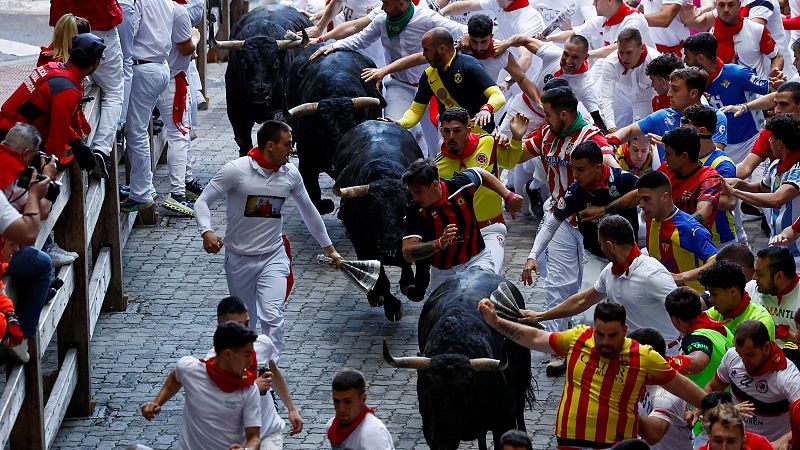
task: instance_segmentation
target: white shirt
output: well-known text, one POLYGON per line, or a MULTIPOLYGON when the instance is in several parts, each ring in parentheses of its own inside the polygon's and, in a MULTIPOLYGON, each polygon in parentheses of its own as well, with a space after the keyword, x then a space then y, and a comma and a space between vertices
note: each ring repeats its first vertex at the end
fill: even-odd
POLYGON ((800 284, 796 286, 789 292, 781 297, 779 303, 778 296, 758 293, 756 280, 752 280, 747 283, 745 290, 749 294, 752 301, 765 307, 771 315, 775 326, 775 339, 779 346, 783 346, 785 342, 785 338, 792 335, 796 330, 796 325, 794 319, 794 314, 800 306, 800 284))
POLYGON ((341 4, 342 8, 340 13, 345 22, 365 17, 369 15, 369 13, 376 9, 380 10, 382 3, 380 0, 343 0, 341 4))
MULTIPOLYGON (((578 99, 590 113, 599 110, 600 106, 598 98, 590 77, 590 73, 588 71, 576 74, 560 73, 557 77, 567 80, 570 88, 575 94, 578 99)), ((562 48, 552 43, 547 43, 540 47, 536 54, 542 61, 542 67, 537 77, 532 79, 535 85, 540 92, 544 92, 544 84, 556 75, 561 69, 561 59, 563 52, 562 48)))
POLYGON ((205 5, 205 0, 187 0, 187 2, 184 6, 185 6, 189 14, 191 26, 195 27, 199 25, 204 11, 205 5))
POLYGON ((23 216, 8 202, 8 200, 2 192, 0 192, 0 234, 5 233, 9 226, 18 219, 23 216))
POLYGON ((572 13, 569 20, 573 28, 581 25, 587 20, 597 17, 596 11, 591 0, 575 0, 564 2, 557 0, 534 0, 529 4, 540 12, 546 28, 560 13, 565 8, 571 6, 572 13))
POLYGON ((648 64, 660 54, 656 49, 648 46, 646 59, 637 67, 627 70, 627 74, 622 75, 625 69, 619 60, 618 54, 616 50, 604 59, 599 98, 601 115, 607 128, 617 128, 613 102, 622 101, 633 108, 634 114, 642 118, 652 113, 652 99, 656 94, 652 86, 652 82, 645 72, 648 64))
POLYGON ((260 411, 258 390, 254 385, 249 388, 227 393, 223 391, 209 378, 205 364, 190 356, 186 356, 177 361, 176 376, 184 391, 184 406, 177 448, 181 450, 212 449, 226 449, 233 443, 245 444, 245 428, 260 427, 260 411))
MULTIPOLYGON (((268 392, 264 395, 259 395, 261 411, 260 436, 262 440, 271 435, 277 433, 281 433, 284 427, 285 423, 278 414, 272 396, 268 392)), ((254 344, 258 366, 267 365, 270 361, 274 362, 277 355, 277 351, 274 345, 268 336, 260 334, 254 344)), ((212 347, 205 358, 210 358, 217 355, 212 347)))
POLYGON ((544 30, 545 25, 541 15, 536 9, 529 5, 512 11, 506 11, 498 4, 497 0, 480 0, 480 5, 481 9, 488 12, 490 17, 496 17, 497 30, 496 35, 498 39, 507 39, 516 34, 520 34, 532 37, 544 30))
MULTIPOLYGON (((649 30, 656 44, 672 47, 677 46, 689 36, 689 29, 682 23, 677 15, 667 27, 657 27, 651 26, 649 30)), ((672 4, 681 6, 684 2, 683 0, 642 0, 641 4, 644 10, 643 13, 647 15, 656 13, 662 10, 663 5, 667 5, 672 4)))
POLYGON ((182 55, 179 50, 177 45, 191 39, 192 33, 192 28, 190 16, 187 8, 180 4, 175 3, 173 10, 172 34, 171 35, 172 46, 167 61, 170 68, 170 76, 174 77, 181 72, 188 72, 189 66, 191 62, 192 55, 182 55))
POLYGON ((493 57, 485 59, 476 59, 483 67, 486 72, 493 81, 497 82, 499 77, 500 72, 506 67, 508 60, 508 52, 503 52, 502 54, 493 56, 493 57))
MULTIPOLYGON (((371 413, 367 413, 363 421, 344 441, 341 446, 335 447, 331 446, 332 450, 394 450, 394 447, 391 435, 383 422, 371 413)), ((331 426, 334 418, 330 418, 326 424, 325 428, 327 433, 331 426)))
POLYGON ((172 46, 173 0, 138 0, 134 2, 135 28, 132 50, 132 56, 134 60, 146 60, 156 63, 165 62, 172 46))
MULTIPOLYGON (((748 67, 760 78, 768 78, 770 70, 770 59, 775 57, 779 49, 777 44, 770 54, 766 55, 761 52, 760 45, 761 40, 765 27, 760 24, 748 19, 744 19, 742 29, 733 37, 735 53, 733 63, 748 67)), ((709 31, 713 34, 713 28, 709 31)))
POLYGON ((656 385, 648 385, 645 390, 643 397, 639 402, 639 411, 641 415, 659 419, 669 423, 669 427, 661 439, 656 444, 649 446, 653 450, 692 450, 693 446, 691 428, 683 418, 687 402, 672 394, 660 386, 656 385))
MULTIPOLYGON (((778 49, 785 58, 789 55, 790 49, 782 19, 780 12, 780 6, 777 0, 744 0, 740 3, 742 8, 747 8, 748 12, 747 18, 754 19, 758 18, 766 20, 766 26, 777 45, 778 49)), ((794 13, 790 15, 794 18, 794 13)))
MULTIPOLYGON (((331 45, 334 49, 364 50, 379 39, 384 49, 387 63, 393 62, 401 58, 421 51, 421 44, 422 36, 428 31, 435 27, 445 27, 456 40, 467 32, 467 27, 444 17, 432 11, 426 7, 415 7, 413 16, 402 32, 391 40, 388 36, 386 29, 386 13, 380 10, 369 25, 357 34, 336 42, 331 45)), ((392 76, 396 79, 406 83, 416 85, 427 66, 423 65, 397 72, 392 76)))
POLYGON ((715 375, 717 381, 731 386, 731 390, 735 403, 742 403, 751 398, 768 405, 776 406, 782 402, 787 402, 785 406, 785 413, 767 416, 760 414, 758 408, 751 419, 744 419, 746 430, 761 435, 773 442, 790 431, 789 420, 789 406, 794 402, 800 399, 800 373, 792 361, 787 361, 787 368, 779 371, 770 371, 763 375, 752 377, 746 370, 735 348, 731 348, 725 354, 715 375))
POLYGON ((600 35, 604 45, 616 43, 619 33, 626 28, 634 28, 640 31, 642 38, 644 44, 650 47, 654 47, 654 42, 651 35, 649 26, 643 14, 637 12, 627 16, 618 24, 610 26, 602 26, 608 19, 603 16, 598 16, 586 21, 583 25, 572 28, 576 33, 587 37, 600 35))
MULTIPOLYGON (((618 277, 612 275, 610 262, 602 271, 594 286, 596 291, 607 296, 608 300, 623 305, 626 310, 626 322, 630 331, 647 327, 656 329, 662 334, 668 346, 679 338, 679 333, 672 324, 671 320, 664 306, 665 299, 668 294, 677 288, 671 273, 655 258, 642 254, 633 260, 627 272, 618 277)), ((678 348, 674 345, 673 350, 677 352, 678 348)))
POLYGON ((266 254, 283 248, 282 237, 282 216, 281 211, 290 196, 296 201, 301 218, 321 247, 330 246, 331 242, 319 213, 310 201, 297 168, 291 163, 285 164, 276 172, 262 168, 248 155, 227 163, 211 180, 195 204, 196 221, 200 229, 201 234, 212 229, 209 206, 224 195, 226 199, 227 230, 224 242, 227 249, 239 254, 252 256, 266 254))

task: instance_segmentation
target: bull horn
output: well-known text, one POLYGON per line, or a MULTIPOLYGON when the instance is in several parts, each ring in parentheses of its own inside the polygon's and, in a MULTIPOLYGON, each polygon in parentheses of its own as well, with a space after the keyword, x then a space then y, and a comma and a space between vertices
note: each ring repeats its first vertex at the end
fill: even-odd
POLYGON ((242 49, 245 44, 245 40, 241 40, 219 41, 215 40, 213 47, 218 49, 237 50, 242 49))
POLYGON ((338 189, 334 188, 333 192, 337 197, 344 198, 353 198, 366 196, 368 193, 369 185, 357 185, 359 186, 347 187, 338 189))
POLYGON ((356 97, 352 99, 354 108, 358 109, 373 108, 377 108, 381 106, 381 103, 379 99, 372 97, 356 97))
POLYGON ((314 102, 310 103, 306 103, 296 106, 292 108, 288 111, 289 118, 296 118, 308 115, 315 114, 317 110, 318 106, 318 102, 314 102))
POLYGON ((408 357, 394 358, 390 353, 385 339, 383 342, 383 356, 385 361, 391 366, 397 368, 405 368, 421 370, 427 369, 430 365, 430 358, 424 357, 408 357))
POLYGON ((508 366, 508 361, 507 354, 504 353, 503 359, 499 360, 490 358, 477 358, 469 360, 471 369, 476 372, 485 371, 500 371, 505 370, 508 366))
POLYGON ((287 31, 287 36, 296 36, 298 39, 290 39, 276 40, 277 45, 279 50, 286 50, 296 48, 302 48, 306 47, 309 42, 309 38, 307 34, 303 28, 302 33, 302 39, 294 33, 289 34, 287 31))

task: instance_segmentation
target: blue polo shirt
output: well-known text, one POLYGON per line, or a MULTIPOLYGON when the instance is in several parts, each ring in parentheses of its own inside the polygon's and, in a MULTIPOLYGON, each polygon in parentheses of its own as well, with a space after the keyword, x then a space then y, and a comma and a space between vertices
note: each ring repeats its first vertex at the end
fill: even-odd
MULTIPOLYGON (((680 126, 680 119, 684 116, 673 108, 670 107, 659 110, 640 120, 637 123, 642 132, 646 134, 651 133, 659 136, 663 136, 667 132, 680 126)), ((727 145, 728 141, 727 119, 725 115, 718 110, 716 111, 717 123, 715 131, 712 137, 713 142, 725 145, 727 145)), ((657 145, 659 153, 659 161, 664 161, 664 150, 661 145, 657 145)))
MULTIPOLYGON (((754 98, 751 94, 764 95, 769 93, 769 80, 759 78, 750 68, 733 64, 725 64, 716 76, 712 78, 706 90, 711 96, 709 103, 714 107, 718 109, 724 106, 742 104, 746 103, 754 98)), ((763 114, 759 111, 751 111, 735 118, 733 113, 725 113, 728 123, 728 144, 737 144, 748 141, 759 132, 759 122, 763 122, 763 114)))

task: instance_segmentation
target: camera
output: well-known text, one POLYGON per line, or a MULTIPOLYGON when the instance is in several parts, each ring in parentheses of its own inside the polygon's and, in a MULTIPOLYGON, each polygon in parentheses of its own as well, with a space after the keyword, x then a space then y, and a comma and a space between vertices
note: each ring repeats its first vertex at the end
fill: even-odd
POLYGON ((48 154, 41 151, 38 151, 36 156, 33 159, 32 163, 32 167, 36 169, 37 172, 42 172, 44 166, 48 164, 53 161, 53 156, 48 154))
POLYGON ((258 375, 259 377, 264 374, 264 373, 269 372, 269 365, 265 363, 258 366, 258 375))
MULTIPOLYGON (((20 174, 16 185, 24 189, 29 189, 32 179, 33 174, 36 169, 34 166, 27 166, 20 174)), ((62 183, 51 180, 48 185, 48 188, 44 198, 54 203, 61 191, 62 183)), ((47 177, 37 173, 36 182, 39 182, 47 177)))

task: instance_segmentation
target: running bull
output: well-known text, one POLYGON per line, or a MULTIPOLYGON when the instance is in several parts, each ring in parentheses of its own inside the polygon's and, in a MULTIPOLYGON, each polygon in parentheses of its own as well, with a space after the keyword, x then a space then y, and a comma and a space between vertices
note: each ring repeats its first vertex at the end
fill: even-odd
POLYGON ((323 200, 318 180, 321 173, 325 172, 334 177, 331 170, 335 156, 332 150, 336 149, 344 134, 363 121, 377 118, 385 101, 374 83, 366 83, 361 80, 361 72, 366 68, 376 66, 369 57, 354 51, 339 51, 309 61, 309 57, 320 45, 309 48, 295 58, 291 66, 287 82, 285 114, 294 131, 299 159, 299 170, 310 198, 321 214, 333 212, 334 202, 328 199, 323 200))
POLYGON ((424 305, 418 322, 419 357, 392 357, 384 341, 384 360, 393 367, 418 369, 417 391, 424 436, 428 445, 435 450, 453 450, 458 448, 460 441, 478 440, 480 449, 486 450, 486 432, 492 431, 495 449, 501 449, 498 442, 503 433, 511 429, 525 430, 523 414, 526 404, 530 407, 534 399, 531 383, 531 358, 529 350, 505 338, 486 324, 476 306, 482 298, 488 298, 501 282, 507 283, 519 308, 524 308, 523 298, 517 287, 499 275, 472 268, 448 280, 431 293, 424 305))
POLYGON ((279 117, 283 106, 285 85, 291 63, 295 56, 309 42, 303 30, 303 39, 292 32, 296 30, 302 30, 312 25, 309 19, 292 7, 281 5, 266 5, 257 8, 242 16, 234 27, 232 34, 234 41, 217 41, 213 39, 214 33, 210 20, 210 45, 217 48, 231 50, 225 77, 227 108, 228 117, 233 128, 235 140, 239 147, 240 155, 246 154, 253 146, 251 134, 254 124, 279 117))
POLYGON ((382 265, 401 267, 400 291, 412 301, 422 301, 430 279, 428 260, 416 261, 416 276, 410 264, 403 258, 401 249, 404 230, 404 215, 407 207, 412 201, 401 181, 401 177, 408 165, 422 157, 422 152, 411 133, 397 124, 378 121, 369 121, 358 125, 343 136, 336 151, 334 162, 335 171, 337 175, 333 193, 341 197, 339 216, 355 249, 358 259, 376 259, 382 262, 381 272, 375 287, 367 294, 370 305, 377 306, 383 305, 386 317, 392 321, 399 320, 403 314, 402 302, 390 293, 391 285, 382 265))

